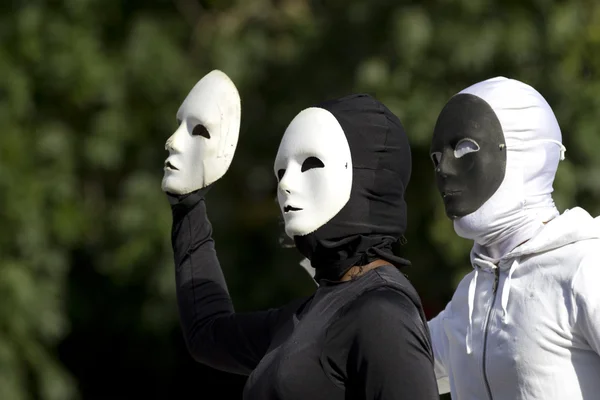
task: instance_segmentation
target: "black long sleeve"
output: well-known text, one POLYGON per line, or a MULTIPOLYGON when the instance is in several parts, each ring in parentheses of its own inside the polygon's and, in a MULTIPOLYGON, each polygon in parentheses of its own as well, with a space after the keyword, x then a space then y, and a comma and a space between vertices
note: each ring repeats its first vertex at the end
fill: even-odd
POLYGON ((349 399, 439 400, 433 366, 433 356, 428 334, 415 305, 405 294, 383 287, 360 296, 331 326, 327 333, 328 341, 322 359, 331 371, 345 367, 349 399))
POLYGON ((217 256, 212 235, 212 227, 207 217, 203 191, 198 191, 172 205, 173 220, 172 239, 176 271, 177 298, 181 324, 189 351, 197 361, 223 371, 247 375, 254 369, 266 352, 282 314, 287 314, 285 309, 275 309, 267 311, 235 314, 225 281, 217 256))
POLYGON ((244 400, 304 399, 319 400, 351 399, 360 400, 391 399, 438 400, 437 387, 433 371, 433 358, 426 325, 419 313, 420 302, 413 288, 403 275, 393 266, 384 266, 370 271, 353 281, 322 285, 309 299, 299 299, 280 309, 250 313, 235 313, 217 257, 202 193, 198 192, 173 205, 172 243, 175 257, 177 293, 181 324, 190 353, 199 362, 224 371, 249 375, 244 392, 244 400))

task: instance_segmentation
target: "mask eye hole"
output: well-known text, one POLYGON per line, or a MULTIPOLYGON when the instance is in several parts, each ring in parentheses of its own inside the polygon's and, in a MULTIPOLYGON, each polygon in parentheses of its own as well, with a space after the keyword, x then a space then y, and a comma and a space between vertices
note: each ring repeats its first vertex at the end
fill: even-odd
POLYGON ((316 157, 308 157, 303 163, 301 168, 301 172, 304 172, 311 169, 316 168, 323 168, 324 166, 323 162, 318 158, 316 157))
POLYGON ((201 136, 207 138, 205 139, 210 139, 210 135, 206 127, 201 124, 199 124, 195 126, 192 131, 192 136, 201 136))
POLYGON ((278 181, 282 181, 280 180, 282 179, 284 175, 286 170, 284 169, 279 169, 277 172, 277 177, 278 181))
POLYGON ((456 158, 460 158, 467 154, 479 151, 480 147, 477 142, 471 139, 466 138, 460 140, 455 147, 454 154, 456 158))
POLYGON ((430 156, 435 168, 437 168, 439 165, 441 161, 442 153, 440 152, 432 152, 430 156))

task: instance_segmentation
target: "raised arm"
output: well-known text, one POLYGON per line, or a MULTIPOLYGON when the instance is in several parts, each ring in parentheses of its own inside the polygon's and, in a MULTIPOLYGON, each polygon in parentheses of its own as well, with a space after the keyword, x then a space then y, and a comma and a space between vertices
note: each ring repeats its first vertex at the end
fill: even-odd
POLYGON ((208 187, 225 175, 232 161, 238 141, 241 113, 240 97, 234 84, 223 72, 215 70, 203 77, 192 89, 181 105, 177 113, 177 129, 166 142, 165 149, 170 153, 165 162, 162 189, 167 193, 173 212, 172 241, 175 261, 178 303, 181 323, 188 348, 196 360, 215 368, 233 373, 250 374, 267 350, 282 310, 245 314, 235 314, 215 250, 211 225, 207 217, 204 196, 208 187))
POLYGON ((201 190, 186 197, 172 205, 173 218, 172 239, 176 271, 177 297, 181 324, 189 351, 196 360, 211 367, 234 373, 247 374, 253 370, 267 350, 276 327, 284 319, 290 316, 293 310, 280 309, 261 312, 236 314, 219 264, 212 237, 212 228, 206 214, 206 206, 203 196, 205 191, 201 190))

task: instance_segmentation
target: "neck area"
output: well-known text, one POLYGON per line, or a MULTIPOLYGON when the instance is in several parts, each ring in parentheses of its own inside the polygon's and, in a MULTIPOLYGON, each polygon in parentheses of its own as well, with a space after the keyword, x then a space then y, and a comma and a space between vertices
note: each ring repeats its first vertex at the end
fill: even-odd
POLYGON ((363 266, 354 266, 347 271, 341 279, 342 282, 349 281, 355 279, 369 271, 385 265, 390 265, 390 263, 380 259, 378 259, 368 264, 363 266))
POLYGON ((484 256, 493 260, 499 260, 511 252, 517 247, 535 237, 543 228, 544 224, 560 214, 553 203, 545 207, 527 209, 523 209, 516 213, 504 217, 498 216, 488 228, 477 232, 471 231, 470 238, 474 240, 473 252, 478 255, 484 256))
POLYGON ((294 237, 296 248, 311 261, 311 265, 315 270, 315 280, 318 282, 323 279, 333 282, 338 282, 354 267, 365 266, 378 260, 384 260, 388 263, 399 268, 410 265, 410 262, 396 255, 394 248, 399 239, 392 236, 375 234, 367 235, 354 235, 338 240, 329 240, 319 239, 315 233, 307 235, 294 237))
POLYGON ((547 171, 543 168, 545 165, 541 155, 522 152, 507 151, 507 166, 504 180, 494 195, 483 204, 477 211, 454 220, 454 228, 457 234, 464 238, 473 240, 475 244, 474 250, 493 259, 501 258, 510 252, 520 244, 534 237, 543 229, 544 223, 552 219, 559 214, 551 195, 554 175, 558 161, 558 153, 554 157, 556 162, 549 166, 547 171), (535 163, 527 161, 528 157, 536 159, 535 163))
POLYGON ((495 235, 490 235, 486 238, 484 237, 475 241, 473 249, 476 254, 485 256, 494 260, 499 260, 521 244, 526 242, 535 236, 543 227, 542 221, 528 221, 517 227, 512 227, 508 226, 498 230, 495 235))

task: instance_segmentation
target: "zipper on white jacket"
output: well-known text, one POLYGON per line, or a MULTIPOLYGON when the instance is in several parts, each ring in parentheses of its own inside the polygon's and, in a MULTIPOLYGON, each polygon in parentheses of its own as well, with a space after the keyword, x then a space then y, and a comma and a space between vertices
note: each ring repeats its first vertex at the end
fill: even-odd
POLYGON ((496 295, 498 287, 500 270, 497 266, 494 271, 494 281, 492 291, 493 296, 492 301, 487 313, 484 325, 484 331, 483 354, 482 356, 483 360, 482 366, 483 370, 483 376, 489 400, 493 400, 492 394, 490 386, 487 375, 486 364, 486 360, 487 344, 489 323, 490 317, 492 312, 493 312, 496 299, 496 295))

